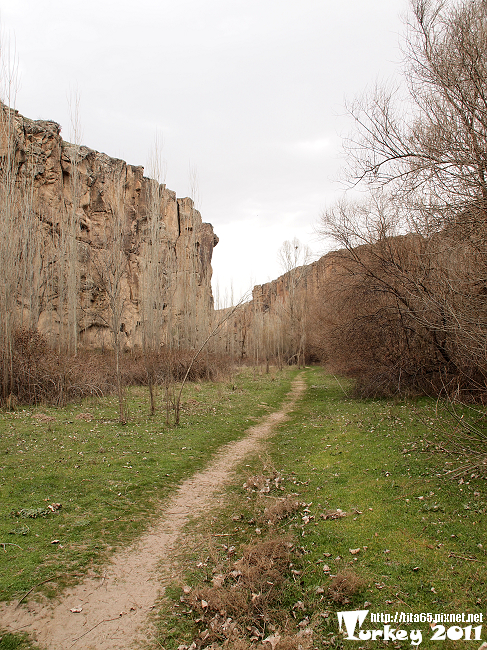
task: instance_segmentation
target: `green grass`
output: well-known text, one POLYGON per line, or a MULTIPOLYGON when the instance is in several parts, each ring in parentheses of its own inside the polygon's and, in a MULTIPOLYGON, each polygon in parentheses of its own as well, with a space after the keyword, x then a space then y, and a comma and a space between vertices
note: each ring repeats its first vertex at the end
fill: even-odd
MULTIPOLYGON (((485 611, 487 601, 487 573, 486 569, 487 533, 485 522, 487 500, 485 480, 452 481, 446 472, 462 459, 440 452, 441 432, 436 431, 434 404, 425 399, 412 404, 390 401, 359 401, 346 398, 336 381, 318 371, 308 373, 311 386, 291 420, 272 441, 272 456, 274 464, 296 480, 301 498, 310 503, 310 513, 316 519, 300 526, 303 543, 309 551, 304 591, 326 582, 322 568, 325 552, 332 553, 325 561, 334 574, 348 567, 366 580, 368 588, 355 604, 362 607, 365 600, 369 602, 371 611, 393 613, 397 611, 418 612, 476 613, 485 611), (345 519, 324 520, 319 517, 328 508, 340 508, 350 514, 345 519), (357 556, 351 556, 350 549, 362 549, 357 556)), ((332 618, 329 632, 336 632, 336 619, 332 618)))
POLYGON ((0 551, 3 560, 0 566, 0 600, 9 600, 20 597, 35 585, 49 595, 80 578, 88 569, 99 566, 115 547, 128 544, 157 516, 161 503, 181 480, 205 465, 220 446, 240 437, 256 418, 278 407, 288 389, 292 373, 287 373, 277 381, 273 375, 253 376, 245 371, 228 384, 205 383, 188 385, 183 396, 183 408, 180 427, 167 429, 163 416, 148 417, 147 393, 141 388, 131 389, 129 397, 130 419, 127 425, 118 424, 116 417, 117 399, 110 398, 69 406, 63 409, 39 408, 0 413, 0 551), (33 417, 40 413, 53 417, 55 421, 47 423, 33 417), (95 417, 92 421, 77 419, 77 415, 89 412, 95 417), (47 506, 58 503, 63 507, 53 513, 47 506))
MULTIPOLYGON (((283 475, 285 492, 275 490, 269 494, 249 494, 241 487, 246 475, 269 472, 263 468, 263 459, 250 459, 241 467, 239 482, 228 492, 229 506, 217 514, 211 530, 224 535, 224 545, 236 545, 238 558, 243 545, 271 534, 292 533, 303 554, 295 560, 301 572, 292 585, 283 608, 291 619, 293 602, 302 601, 315 629, 314 648, 336 647, 377 648, 378 641, 346 642, 338 632, 336 612, 363 608, 392 615, 396 612, 466 614, 485 613, 487 603, 486 530, 487 494, 485 480, 469 477, 453 480, 447 472, 462 463, 462 456, 445 453, 443 435, 451 424, 445 414, 439 413, 441 429, 435 414, 436 404, 426 399, 407 402, 392 400, 356 400, 347 396, 348 383, 326 375, 320 368, 306 370, 308 390, 285 424, 281 425, 269 443, 265 463, 283 475), (296 515, 272 527, 253 521, 273 496, 278 497, 285 493, 295 493, 306 506, 296 515), (329 597, 330 576, 352 571, 363 583, 362 588, 345 603, 336 603, 329 597), (337 508, 347 512, 347 517, 325 520, 322 515, 337 508), (242 514, 242 519, 235 523, 235 514, 242 514), (324 564, 330 568, 329 574, 323 571, 324 564)), ((166 603, 160 640, 167 649, 177 648, 177 629, 181 639, 190 639, 188 619, 166 603), (164 631, 169 629, 175 639, 173 646, 164 631)), ((458 648, 461 641, 430 641, 432 633, 427 622, 401 625, 404 630, 421 629, 423 634, 422 648, 458 648)), ((194 569, 194 557, 186 578, 192 585, 205 578, 194 569)), ((225 554, 222 542, 214 560, 217 565, 225 554)), ((365 629, 383 629, 383 623, 371 623, 369 618, 365 629)), ((396 643, 396 647, 412 647, 409 640, 396 643)), ((202 553, 218 543, 214 536, 202 553)), ((211 564, 206 570, 206 583, 211 579, 211 564)), ((472 641, 468 646, 477 648, 482 642, 472 641)), ((487 639, 487 629, 484 624, 482 638, 487 639)))
MULTIPOLYGON (((246 459, 233 486, 227 488, 228 504, 203 521, 191 523, 196 546, 184 553, 182 583, 210 585, 214 568, 227 561, 227 547, 236 546, 235 558, 241 556, 243 546, 273 535, 293 535, 296 547, 294 569, 281 602, 279 624, 297 625, 307 615, 315 629, 313 648, 378 648, 382 641, 347 642, 338 632, 336 611, 369 608, 371 612, 481 613, 487 607, 486 533, 487 482, 469 475, 453 481, 447 471, 463 463, 462 456, 444 452, 448 445, 443 438, 451 424, 441 411, 439 428, 434 403, 426 399, 407 402, 392 400, 357 401, 346 395, 349 385, 315 368, 306 370, 307 393, 268 443, 266 456, 246 459), (265 506, 284 494, 294 494, 304 504, 299 512, 270 527, 262 516, 265 506), (329 597, 330 576, 351 570, 364 584, 346 603, 336 603, 329 597), (247 475, 269 474, 275 469, 282 475, 281 490, 273 487, 270 493, 249 492, 242 487, 247 475), (323 519, 324 514, 340 507, 348 516, 337 519, 323 519), (305 609, 292 609, 299 600, 305 609), (355 556, 349 549, 361 549, 355 556)), ((61 409, 37 409, 0 414, 0 539, 1 546, 0 593, 4 600, 22 596, 29 588, 51 577, 55 580, 37 588, 50 594, 102 563, 113 548, 131 542, 157 515, 159 505, 181 480, 205 465, 221 444, 238 439, 257 418, 278 408, 297 370, 273 377, 242 375, 229 384, 193 384, 186 393, 181 427, 167 430, 160 417, 149 418, 144 389, 132 389, 130 397, 131 420, 125 427, 116 422, 116 400, 109 399, 61 409), (12 515, 24 509, 45 508, 52 503, 62 503, 61 510, 31 519, 12 515), (50 425, 31 418, 37 411, 57 418, 50 425), (95 415, 90 423, 75 418, 82 411, 95 415)), ((168 650, 190 640, 198 629, 193 614, 183 614, 180 584, 169 588, 161 609, 159 642, 168 650)), ((424 632, 420 648, 463 648, 460 641, 433 642, 427 623, 403 625, 404 630, 419 628, 424 632)), ((5 634, 0 648, 23 647, 19 638, 5 634)), ((368 629, 383 628, 383 624, 368 624, 368 629)), ((472 641, 467 647, 478 648, 482 642, 472 641)), ((392 646, 411 647, 410 640, 392 646)))
POLYGON ((26 635, 16 634, 3 634, 3 636, 0 631, 0 650, 36 650, 37 646, 34 647, 30 642, 26 635))

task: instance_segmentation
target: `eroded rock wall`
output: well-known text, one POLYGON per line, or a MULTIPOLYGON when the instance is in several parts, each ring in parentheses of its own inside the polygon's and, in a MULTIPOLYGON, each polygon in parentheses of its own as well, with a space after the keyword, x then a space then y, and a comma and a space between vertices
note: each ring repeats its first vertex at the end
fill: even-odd
POLYGON ((211 286, 211 267, 212 251, 218 240, 210 224, 205 223, 189 198, 177 198, 175 192, 144 176, 144 169, 85 147, 62 141, 59 124, 47 121, 33 121, 12 110, 0 133, 0 157, 4 170, 12 151, 17 185, 26 187, 32 196, 30 207, 43 225, 45 238, 49 240, 50 260, 54 270, 45 281, 49 287, 44 300, 40 301, 35 321, 38 327, 53 340, 66 335, 66 330, 75 328, 78 344, 92 347, 111 346, 113 337, 113 298, 109 285, 113 276, 114 248, 119 247, 121 254, 117 262, 120 273, 119 283, 121 347, 130 348, 141 344, 144 318, 142 307, 150 302, 158 309, 157 324, 161 341, 191 348, 207 330, 213 309, 211 286), (75 284, 78 297, 77 304, 67 307, 67 295, 75 284))
MULTIPOLYGON (((321 359, 320 330, 318 321, 321 307, 330 297, 336 286, 337 253, 329 253, 311 264, 295 268, 270 282, 254 286, 251 300, 240 307, 231 318, 226 321, 219 336, 221 349, 243 360, 264 361, 268 359, 279 360, 283 363, 295 363, 300 359, 321 359)), ((216 320, 225 318, 225 309, 216 313, 216 320)))

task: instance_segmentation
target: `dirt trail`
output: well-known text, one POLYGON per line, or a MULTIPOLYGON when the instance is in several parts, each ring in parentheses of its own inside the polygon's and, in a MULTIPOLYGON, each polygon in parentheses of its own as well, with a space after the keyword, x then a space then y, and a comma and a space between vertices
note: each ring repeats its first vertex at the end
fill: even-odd
POLYGON ((144 642, 152 628, 147 618, 158 596, 162 594, 171 574, 175 549, 184 545, 183 529, 190 518, 210 511, 221 503, 221 488, 231 480, 235 468, 248 453, 256 451, 274 426, 282 422, 305 389, 304 380, 299 376, 293 381, 292 388, 280 410, 269 415, 259 424, 249 429, 245 438, 227 445, 218 453, 207 468, 184 481, 166 505, 157 523, 132 546, 117 553, 104 571, 102 578, 87 578, 80 584, 65 591, 56 603, 22 605, 16 609, 16 601, 0 608, 0 626, 11 631, 22 630, 33 636, 41 647, 52 650, 122 650, 144 642), (78 613, 71 613, 72 608, 83 609, 78 613))

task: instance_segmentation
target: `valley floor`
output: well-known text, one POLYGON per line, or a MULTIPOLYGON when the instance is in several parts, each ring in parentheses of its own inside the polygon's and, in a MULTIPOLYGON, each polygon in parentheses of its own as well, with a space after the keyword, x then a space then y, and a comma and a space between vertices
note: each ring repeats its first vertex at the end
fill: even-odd
MULTIPOLYGON (((149 529, 136 535, 105 563, 97 561, 87 579, 46 596, 58 596, 54 609, 35 601, 32 593, 18 609, 15 600, 28 542, 36 554, 35 540, 57 515, 23 520, 17 511, 17 526, 28 521, 29 533, 9 536, 8 504, 11 494, 2 483, 3 560, 13 560, 13 572, 1 568, 4 588, 14 592, 0 614, 3 628, 34 632, 42 648, 93 648, 99 650, 129 648, 132 641, 167 650, 212 647, 271 650, 338 647, 375 648, 384 645, 382 640, 348 641, 338 628, 338 611, 369 610, 363 629, 384 631, 387 616, 392 618, 389 638, 394 647, 412 647, 421 632, 420 648, 456 648, 465 643, 476 650, 486 638, 487 576, 486 485, 478 470, 453 474, 467 460, 452 435, 456 425, 446 410, 426 399, 411 401, 353 399, 348 382, 312 368, 279 376, 247 377, 245 385, 236 381, 227 387, 193 387, 185 418, 190 419, 192 407, 203 427, 234 428, 225 446, 212 447, 213 460, 196 453, 195 430, 189 444, 190 428, 167 435, 166 447, 175 434, 179 450, 189 447, 201 466, 177 480, 163 510, 153 513, 149 529), (275 579, 245 584, 253 555, 287 543, 291 552, 275 579), (443 633, 415 615, 470 615, 475 622, 445 622, 443 633), (219 390, 220 399, 203 413, 202 392, 219 390), (231 412, 239 408, 255 413, 260 422, 248 430, 249 412, 246 418, 231 412), (231 646, 231 630, 241 639, 231 646), (157 601, 162 586, 166 593, 157 601)), ((106 469, 105 481, 136 468, 142 477, 143 462, 133 450, 128 460, 128 439, 116 451, 124 465, 106 469)), ((134 485, 117 483, 117 493, 140 503, 145 490, 138 492, 134 485)), ((65 522, 46 532, 45 543, 55 533, 67 546, 68 507, 65 522)), ((108 457, 108 432, 92 432, 108 457)), ((4 634, 0 648, 15 648, 16 635, 4 634)), ((133 444, 148 448, 151 436, 133 444)), ((44 556, 45 571, 49 574, 49 557, 44 556)), ((29 582, 40 585, 43 574, 29 582)), ((6 442, 2 442, 12 454, 12 441, 6 442)), ((117 429, 117 439, 126 434, 117 429)), ((75 523, 83 520, 77 511, 75 523)))

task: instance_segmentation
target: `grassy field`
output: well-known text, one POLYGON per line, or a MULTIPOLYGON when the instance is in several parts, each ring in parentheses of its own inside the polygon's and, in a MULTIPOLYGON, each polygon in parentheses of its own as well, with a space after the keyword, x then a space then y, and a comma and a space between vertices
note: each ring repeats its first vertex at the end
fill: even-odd
MULTIPOLYGON (((203 521, 192 521, 194 545, 181 556, 181 579, 169 589, 160 609, 158 647, 174 650, 198 637, 200 647, 223 643, 232 624, 242 638, 239 649, 263 647, 284 650, 334 647, 377 648, 383 641, 345 641, 339 632, 336 612, 366 608, 375 613, 485 614, 487 602, 486 533, 487 492, 485 480, 467 476, 453 480, 448 472, 462 463, 462 457, 448 452, 448 442, 442 438, 452 425, 432 401, 356 400, 349 396, 349 385, 313 367, 303 374, 309 388, 285 424, 281 425, 269 442, 266 458, 250 458, 240 468, 238 481, 227 492, 228 506, 203 521)), ((199 384, 188 387, 181 427, 167 430, 158 418, 147 416, 146 394, 137 388, 130 393, 131 422, 124 427, 116 422, 116 400, 104 400, 63 409, 39 409, 0 414, 0 545, 0 592, 3 599, 19 598, 33 586, 50 594, 102 562, 114 547, 129 543, 157 515, 159 504, 176 484, 205 464, 220 445, 239 438, 256 419, 278 407, 298 370, 274 376, 243 374, 226 384, 199 384), (56 418, 49 422, 32 417, 40 413, 56 418), (87 411, 94 417, 91 421, 76 418, 87 411)), ((400 625, 408 635, 413 629, 422 631, 421 648, 480 647, 473 628, 470 642, 455 640, 430 641, 433 634, 427 621, 400 625)), ((23 647, 9 634, 0 641, 0 649, 23 647)), ((412 647, 411 638, 391 641, 393 647, 412 647)), ((368 617, 363 629, 383 629, 384 622, 371 623, 368 617)), ((487 639, 487 627, 482 626, 482 640, 487 639)), ((468 623, 459 623, 463 636, 468 623)))
MULTIPOLYGON (((308 391, 286 424, 282 425, 271 441, 267 458, 256 458, 241 467, 240 483, 229 492, 229 504, 212 525, 218 536, 208 534, 207 547, 189 563, 184 581, 193 588, 187 597, 175 584, 173 601, 164 603, 159 642, 168 650, 212 630, 218 605, 227 602, 225 614, 240 622, 248 640, 238 648, 261 647, 258 642, 268 637, 276 644, 276 629, 283 636, 277 648, 376 647, 384 645, 380 640, 347 641, 338 631, 337 611, 368 609, 394 617, 396 613, 475 614, 486 613, 487 589, 485 516, 487 509, 486 481, 479 478, 450 478, 449 471, 463 462, 464 458, 446 452, 442 433, 452 426, 444 414, 435 414, 436 405, 427 399, 408 403, 388 400, 360 401, 348 397, 347 383, 324 374, 320 369, 307 369, 308 391), (224 576, 223 586, 230 600, 244 578, 233 579, 231 571, 249 548, 261 549, 265 540, 288 539, 290 534, 294 544, 292 556, 282 575, 279 591, 264 594, 259 602, 245 611, 245 621, 215 588, 214 575, 224 576), (294 499, 301 505, 277 520, 272 516, 279 504, 294 499), (198 607, 198 596, 210 604, 206 608, 198 607), (312 638, 303 634, 310 626, 314 631, 312 638), (237 548, 229 557, 228 548, 237 548)), ((466 633, 467 623, 445 625, 445 640, 432 641, 433 632, 427 622, 390 624, 403 635, 419 629, 422 637, 420 648, 464 648, 457 634, 470 634, 472 640, 465 646, 477 649, 482 643, 474 629, 466 633)), ((409 638, 391 641, 393 647, 414 647, 409 638)), ((384 629, 384 622, 371 623, 368 617, 363 629, 384 629)), ((221 627, 213 636, 221 643, 225 636, 221 627)), ((486 625, 481 630, 482 640, 487 639, 486 625)))
POLYGON ((291 373, 277 381, 273 375, 253 377, 251 372, 239 374, 232 382, 219 384, 204 383, 189 385, 183 397, 183 409, 180 427, 166 428, 163 416, 149 417, 146 391, 141 388, 131 389, 129 399, 130 419, 127 425, 117 423, 116 399, 107 398, 59 409, 39 408, 0 413, 0 552, 3 560, 0 565, 0 600, 19 598, 36 584, 45 593, 55 592, 104 560, 115 547, 129 543, 157 516, 161 503, 180 481, 203 466, 221 445, 239 438, 255 419, 279 406, 290 385, 291 373))

